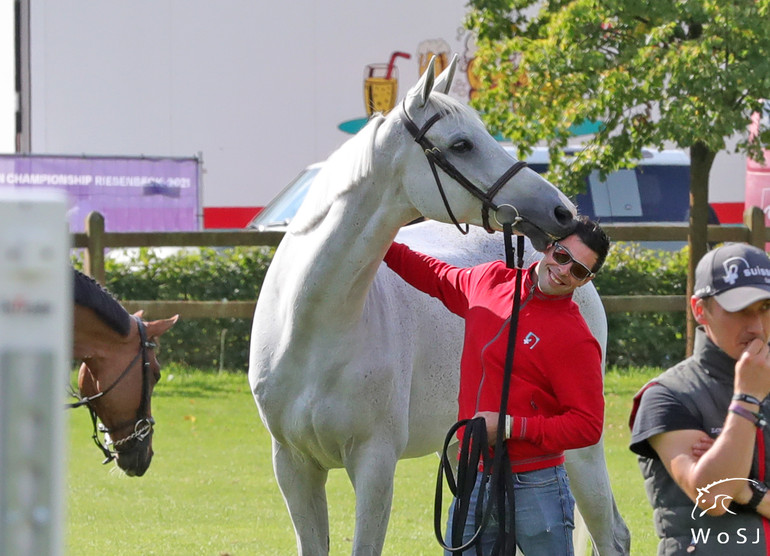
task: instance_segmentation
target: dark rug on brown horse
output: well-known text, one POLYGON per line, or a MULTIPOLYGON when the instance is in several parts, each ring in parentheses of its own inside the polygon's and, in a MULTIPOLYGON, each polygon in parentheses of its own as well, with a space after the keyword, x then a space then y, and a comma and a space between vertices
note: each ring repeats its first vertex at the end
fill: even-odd
POLYGON ((130 315, 114 297, 95 280, 73 268, 74 274, 74 299, 76 304, 92 309, 108 326, 123 336, 127 336, 130 331, 130 315))

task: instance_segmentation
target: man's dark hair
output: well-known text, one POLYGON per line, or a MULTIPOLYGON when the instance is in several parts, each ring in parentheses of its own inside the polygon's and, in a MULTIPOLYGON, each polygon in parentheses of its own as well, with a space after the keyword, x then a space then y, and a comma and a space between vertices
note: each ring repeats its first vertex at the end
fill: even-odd
POLYGON ((609 251, 610 239, 598 223, 591 220, 586 215, 581 215, 576 218, 577 225, 573 233, 578 235, 581 241, 589 248, 597 254, 597 260, 591 271, 597 273, 603 264, 609 251))

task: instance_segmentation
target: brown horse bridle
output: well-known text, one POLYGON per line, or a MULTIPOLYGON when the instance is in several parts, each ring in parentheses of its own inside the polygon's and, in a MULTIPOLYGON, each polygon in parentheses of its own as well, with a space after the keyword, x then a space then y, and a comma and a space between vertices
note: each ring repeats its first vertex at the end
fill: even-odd
POLYGON ((140 340, 139 351, 115 381, 107 388, 91 396, 84 397, 73 390, 71 394, 79 401, 64 405, 69 409, 87 406, 92 420, 93 428, 92 440, 105 456, 104 465, 115 459, 120 452, 128 452, 135 448, 121 449, 118 448, 136 440, 137 445, 153 432, 154 420, 151 416, 145 416, 150 403, 151 389, 151 376, 152 372, 147 351, 158 347, 155 343, 148 340, 145 325, 139 317, 132 316, 137 323, 140 340), (94 408, 92 402, 107 395, 129 372, 135 365, 141 356, 142 364, 142 391, 140 403, 133 421, 134 431, 128 437, 115 441, 108 439, 109 434, 122 429, 132 424, 131 419, 110 429, 98 422, 98 417, 94 408), (105 433, 105 442, 101 441, 98 436, 98 432, 105 433), (109 444, 113 446, 114 450, 108 449, 109 444))

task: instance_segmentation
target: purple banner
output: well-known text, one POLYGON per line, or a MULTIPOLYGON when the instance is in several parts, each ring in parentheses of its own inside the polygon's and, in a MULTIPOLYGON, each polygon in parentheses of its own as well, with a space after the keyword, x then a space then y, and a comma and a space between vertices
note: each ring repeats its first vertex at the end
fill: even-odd
POLYGON ((49 188, 65 190, 68 195, 70 206, 68 214, 71 233, 85 232, 85 218, 92 211, 97 211, 104 215, 106 232, 149 231, 199 231, 199 205, 198 160, 194 158, 139 158, 0 155, 0 187, 49 188))

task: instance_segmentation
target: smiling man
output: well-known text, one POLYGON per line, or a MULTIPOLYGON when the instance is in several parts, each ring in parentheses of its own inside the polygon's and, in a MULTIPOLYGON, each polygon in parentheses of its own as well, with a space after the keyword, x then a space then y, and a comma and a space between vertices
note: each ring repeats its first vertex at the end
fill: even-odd
MULTIPOLYGON (((582 216, 574 233, 548 246, 542 259, 525 270, 510 391, 507 408, 506 444, 516 490, 516 542, 527 556, 573 554, 572 531, 574 527, 574 503, 564 467, 564 450, 594 445, 600 438, 603 426, 604 405, 601 369, 601 349, 572 300, 573 290, 591 281, 605 260, 610 240, 597 224, 582 216)), ((458 268, 395 243, 384 258, 387 265, 414 287, 442 301, 449 310, 465 320, 465 333, 460 372, 459 419, 485 417, 489 439, 495 438, 502 392, 504 364, 517 270, 509 268, 500 260, 468 268, 458 268)), ((492 519, 482 539, 482 554, 490 554, 497 534, 497 525, 492 519)), ((468 515, 473 516, 480 485, 477 481, 468 515)), ((463 535, 466 543, 473 534, 473 519, 469 519, 463 535)), ((455 506, 450 507, 450 527, 455 506)), ((464 553, 477 554, 474 547, 464 553)))
POLYGON ((770 416, 770 349, 770 258, 760 249, 744 244, 735 243, 722 246, 707 253, 697 266, 695 289, 690 308, 698 325, 693 355, 649 383, 636 395, 631 420, 632 431, 631 450, 637 454, 650 503, 653 507, 655 528, 660 539, 658 555, 679 555, 770 554, 770 497, 766 495, 770 469, 770 432, 764 416, 770 416))

